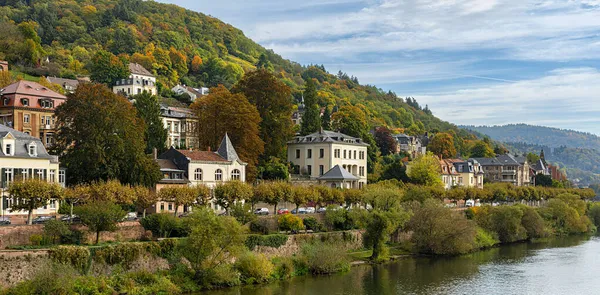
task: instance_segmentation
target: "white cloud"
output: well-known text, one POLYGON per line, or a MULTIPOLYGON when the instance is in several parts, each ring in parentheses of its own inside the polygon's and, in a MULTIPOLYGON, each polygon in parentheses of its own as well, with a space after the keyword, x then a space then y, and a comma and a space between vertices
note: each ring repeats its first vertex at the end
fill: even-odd
POLYGON ((551 71, 546 76, 536 79, 471 88, 467 88, 446 93, 433 93, 414 96, 422 104, 428 104, 435 114, 443 119, 459 124, 487 125, 517 123, 526 123, 584 130, 600 134, 600 128, 597 124, 600 120, 600 97, 594 94, 600 93, 600 71, 593 68, 568 68, 551 71))

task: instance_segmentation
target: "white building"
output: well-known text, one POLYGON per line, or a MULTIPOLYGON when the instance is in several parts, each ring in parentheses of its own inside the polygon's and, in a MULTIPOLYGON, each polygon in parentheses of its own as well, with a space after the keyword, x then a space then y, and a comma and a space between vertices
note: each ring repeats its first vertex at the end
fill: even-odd
POLYGON ((170 89, 175 93, 179 95, 186 94, 190 96, 191 101, 195 101, 198 98, 202 96, 210 94, 209 93, 209 88, 202 87, 198 88, 195 88, 184 85, 178 85, 170 89))
POLYGON ((129 96, 143 93, 145 91, 150 93, 153 95, 157 95, 156 82, 156 77, 150 72, 142 66, 136 63, 129 63, 130 76, 126 79, 122 79, 116 82, 113 88, 113 93, 120 93, 129 96))
MULTIPOLYGON (((11 182, 16 180, 33 178, 47 180, 48 182, 59 183, 63 186, 65 185, 65 171, 59 168, 59 164, 58 157, 49 154, 39 138, 33 137, 0 124, 0 169, 1 181, 0 185, 2 200, 0 203, 0 215, 25 215, 28 213, 23 211, 11 212, 12 200, 7 194, 7 190, 11 182)), ((45 206, 34 210, 33 215, 49 215, 58 213, 59 200, 52 200, 45 206)))
POLYGON ((348 188, 362 188, 367 182, 367 152, 368 144, 364 143, 360 138, 355 138, 341 133, 321 130, 321 131, 305 136, 298 136, 288 143, 288 161, 293 163, 298 173, 306 175, 313 180, 318 180, 333 186, 348 188), (328 172, 337 166, 346 172, 336 169, 330 173, 328 172), (357 178, 347 177, 351 175, 357 178), (345 178, 340 181, 340 177, 345 178))
POLYGON ((166 143, 167 147, 184 148, 190 148, 194 149, 199 148, 198 143, 198 136, 197 132, 198 128, 198 121, 191 109, 161 106, 161 117, 165 129, 167 129, 167 141, 166 143))

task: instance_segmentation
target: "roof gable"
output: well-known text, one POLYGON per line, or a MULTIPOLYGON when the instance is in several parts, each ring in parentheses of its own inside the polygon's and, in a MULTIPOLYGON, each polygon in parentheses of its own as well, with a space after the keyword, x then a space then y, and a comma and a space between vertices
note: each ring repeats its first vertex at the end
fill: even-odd
POLYGON ((59 99, 66 99, 66 96, 53 91, 46 87, 35 82, 21 80, 6 87, 4 89, 1 93, 5 95, 10 94, 17 94, 33 96, 41 97, 45 97, 59 99))
POLYGON ((341 165, 336 165, 328 171, 325 174, 318 178, 318 180, 349 180, 347 181, 355 180, 359 180, 360 178, 352 174, 345 169, 340 166, 341 165))

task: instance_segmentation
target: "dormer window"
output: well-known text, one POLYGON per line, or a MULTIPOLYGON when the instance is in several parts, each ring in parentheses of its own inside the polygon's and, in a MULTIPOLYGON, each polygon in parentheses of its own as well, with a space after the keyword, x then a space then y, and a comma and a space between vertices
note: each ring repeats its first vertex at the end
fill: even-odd
POLYGON ((32 142, 28 146, 28 152, 29 156, 33 157, 37 157, 37 149, 36 144, 32 142))
POLYGON ((4 98, 3 103, 4 106, 8 106, 10 103, 10 98, 4 98))
POLYGON ((24 106, 29 106, 29 99, 25 98, 22 98, 21 100, 21 104, 24 106))
POLYGON ((40 100, 40 106, 43 108, 53 108, 54 106, 54 104, 52 100, 50 99, 42 99, 44 100, 40 100))
POLYGON ((5 155, 9 156, 12 155, 12 144, 6 144, 5 147, 5 155))

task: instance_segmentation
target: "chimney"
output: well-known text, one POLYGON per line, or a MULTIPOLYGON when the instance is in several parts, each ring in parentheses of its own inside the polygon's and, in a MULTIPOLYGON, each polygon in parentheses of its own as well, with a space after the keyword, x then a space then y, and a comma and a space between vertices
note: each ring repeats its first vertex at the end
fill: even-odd
POLYGON ((155 160, 156 160, 158 156, 158 152, 157 148, 153 148, 153 156, 155 160))

